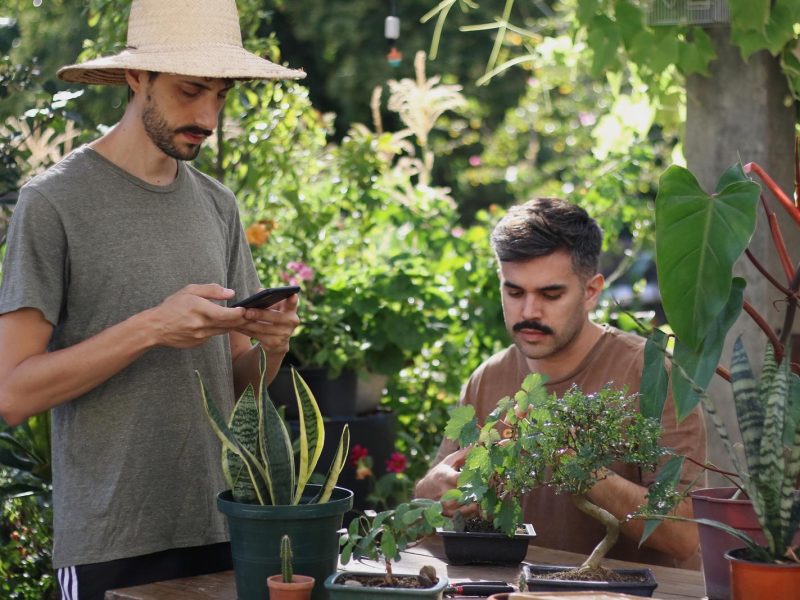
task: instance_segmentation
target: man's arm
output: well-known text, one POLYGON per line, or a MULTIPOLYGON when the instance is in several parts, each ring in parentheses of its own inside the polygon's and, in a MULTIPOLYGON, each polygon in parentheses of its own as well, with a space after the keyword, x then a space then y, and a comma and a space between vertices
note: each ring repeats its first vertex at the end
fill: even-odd
MULTIPOLYGON (((646 503, 647 488, 630 481, 610 471, 608 477, 598 482, 589 492, 588 498, 591 502, 613 514, 620 521, 646 503)), ((692 523, 673 521, 664 521, 647 540, 644 545, 666 553, 681 561, 692 557, 697 551, 699 544, 697 525, 692 523)), ((622 525, 621 532, 626 536, 637 541, 641 538, 645 522, 641 519, 634 519, 622 525)), ((692 510, 690 500, 686 499, 677 506, 675 515, 692 518, 692 510)))
POLYGON ((190 348, 201 344, 209 338, 247 325, 242 309, 228 309, 208 300, 225 300, 233 297, 233 291, 214 284, 188 286, 165 299, 160 305, 137 314, 71 347, 51 352, 46 350, 54 328, 37 308, 24 308, 0 316, 0 415, 10 425, 20 424, 28 417, 78 397, 102 383, 126 367, 152 347, 190 348))

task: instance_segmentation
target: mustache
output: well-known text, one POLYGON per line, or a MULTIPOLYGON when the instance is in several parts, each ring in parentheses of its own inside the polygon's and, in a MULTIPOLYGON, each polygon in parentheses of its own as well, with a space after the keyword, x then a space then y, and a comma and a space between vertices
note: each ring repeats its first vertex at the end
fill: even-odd
POLYGON ((206 137, 212 136, 213 131, 205 129, 198 126, 190 125, 186 125, 188 126, 183 126, 176 129, 174 133, 187 133, 195 135, 202 135, 206 137))
POLYGON ((512 328, 514 332, 518 332, 526 329, 538 331, 545 334, 552 334, 554 333, 552 329, 545 325, 533 320, 526 320, 514 324, 512 328))

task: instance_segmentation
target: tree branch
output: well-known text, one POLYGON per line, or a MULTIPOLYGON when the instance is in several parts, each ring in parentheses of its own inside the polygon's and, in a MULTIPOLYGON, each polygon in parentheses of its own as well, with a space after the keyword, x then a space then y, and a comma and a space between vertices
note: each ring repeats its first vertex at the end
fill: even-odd
POLYGON ((599 568, 601 560, 614 545, 619 537, 620 524, 617 518, 609 512, 587 500, 585 496, 578 496, 576 495, 571 497, 576 507, 584 513, 597 520, 605 526, 606 530, 606 534, 593 550, 589 557, 585 560, 581 566, 583 568, 599 568))

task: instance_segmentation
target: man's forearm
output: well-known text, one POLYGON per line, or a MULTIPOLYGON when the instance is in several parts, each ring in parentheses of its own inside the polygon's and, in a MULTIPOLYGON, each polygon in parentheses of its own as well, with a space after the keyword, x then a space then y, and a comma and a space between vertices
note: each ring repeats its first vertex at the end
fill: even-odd
MULTIPOLYGON (((609 477, 598 482, 589 492, 588 499, 593 503, 603 508, 621 520, 647 502, 647 489, 610 471, 609 477)), ((644 545, 666 553, 680 560, 684 560, 696 553, 699 543, 697 527, 694 523, 671 521, 664 521, 646 541, 644 545)), ((645 522, 641 519, 633 519, 623 525, 621 531, 627 537, 637 541, 641 538, 645 522)), ((691 503, 686 499, 676 508, 676 514, 685 517, 692 517, 691 503)))
MULTIPOLYGON (((141 313, 73 346, 55 351, 32 354, 17 364, 7 366, 0 381, 0 413, 9 425, 17 425, 29 417, 76 398, 96 387, 126 367, 155 345, 154 336, 143 323, 148 317, 146 313, 141 313)), ((48 325, 48 332, 53 329, 48 325)))
MULTIPOLYGON (((237 341, 236 336, 241 334, 231 334, 231 341, 233 365, 234 385, 235 396, 238 398, 246 388, 248 384, 252 384, 254 389, 258 389, 260 374, 260 344, 253 345, 244 335, 246 342, 242 342, 241 338, 237 341)), ((285 355, 281 353, 266 353, 265 385, 271 383, 277 374, 285 355)))

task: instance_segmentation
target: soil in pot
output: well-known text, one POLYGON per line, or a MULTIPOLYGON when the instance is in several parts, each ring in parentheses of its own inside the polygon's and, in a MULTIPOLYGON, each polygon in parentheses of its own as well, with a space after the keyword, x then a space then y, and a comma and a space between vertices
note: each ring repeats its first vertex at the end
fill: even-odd
POLYGON ((523 572, 528 590, 533 592, 584 591, 588 590, 625 593, 637 596, 651 597, 657 584, 650 569, 618 569, 610 570, 602 568, 595 571, 579 570, 571 566, 560 566, 533 564, 523 564, 523 572))
POLYGON ((448 581, 446 577, 433 575, 422 581, 418 575, 394 575, 396 583, 392 585, 386 581, 385 574, 379 573, 351 572, 340 572, 332 575, 325 581, 325 587, 333 600, 393 600, 399 597, 406 598, 417 598, 429 600, 441 600, 448 581), (431 577, 436 580, 433 584, 431 577))

